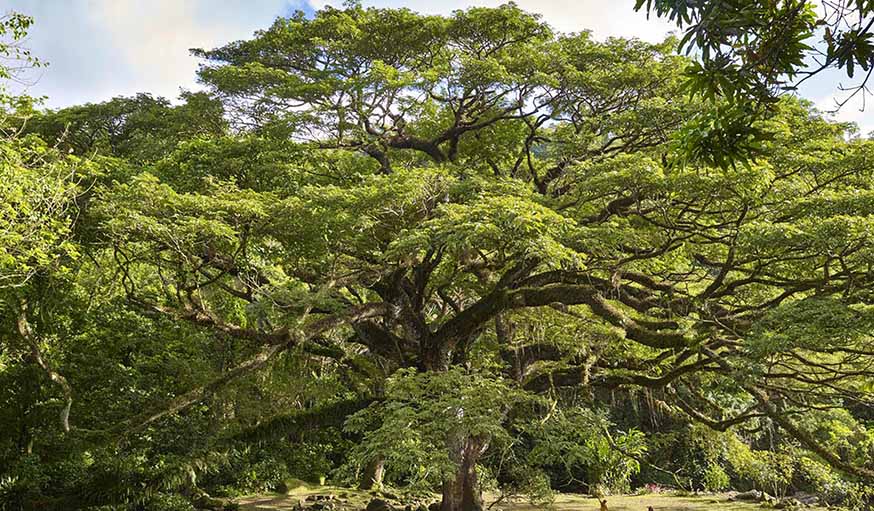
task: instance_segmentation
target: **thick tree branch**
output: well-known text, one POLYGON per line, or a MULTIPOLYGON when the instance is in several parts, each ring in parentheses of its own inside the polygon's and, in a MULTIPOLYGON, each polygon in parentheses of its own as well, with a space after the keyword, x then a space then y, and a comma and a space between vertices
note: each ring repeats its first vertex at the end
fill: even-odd
MULTIPOLYGON (((137 431, 160 419, 179 412, 207 397, 230 382, 265 366, 268 361, 283 352, 345 323, 353 323, 385 313, 385 305, 380 303, 362 305, 342 314, 338 314, 310 323, 296 332, 287 329, 267 334, 261 338, 268 344, 253 356, 238 364, 220 376, 181 395, 154 409, 132 417, 118 424, 108 431, 113 436, 123 436, 137 431)), ((182 317, 202 326, 212 326, 223 333, 228 331, 223 325, 205 322, 199 317, 185 316, 182 317)), ((247 333, 246 338, 250 338, 247 333)))
POLYGON ((546 306, 555 303, 570 305, 586 304, 594 314, 609 323, 624 329, 628 338, 636 342, 655 348, 680 348, 686 346, 689 341, 683 334, 671 331, 654 330, 646 327, 645 322, 636 321, 608 302, 593 286, 567 284, 565 285, 553 285, 537 288, 522 288, 511 290, 498 289, 478 301, 443 324, 434 335, 434 341, 451 344, 461 337, 468 335, 502 311, 518 308, 546 306))
POLYGON ((28 320, 28 304, 27 300, 22 298, 19 303, 20 308, 17 323, 18 332, 27 343, 31 351, 31 355, 35 362, 49 377, 49 379, 60 387, 63 394, 65 403, 60 413, 60 420, 64 432, 69 432, 70 428, 69 417, 72 404, 72 389, 65 377, 56 371, 43 355, 39 345, 39 340, 33 331, 28 320))

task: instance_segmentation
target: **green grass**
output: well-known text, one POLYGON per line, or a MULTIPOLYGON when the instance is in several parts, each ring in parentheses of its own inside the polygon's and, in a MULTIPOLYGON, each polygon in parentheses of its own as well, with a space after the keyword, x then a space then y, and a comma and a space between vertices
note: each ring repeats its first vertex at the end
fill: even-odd
MULTIPOLYGON (((646 511, 650 505, 656 511, 758 511, 762 509, 758 503, 729 502, 725 495, 716 495, 693 497, 682 497, 663 493, 631 496, 609 496, 607 499, 609 511, 646 511)), ((582 495, 570 494, 556 494, 554 506, 557 510, 578 511, 597 511, 601 508, 597 499, 582 495)), ((513 511, 528 511, 541 508, 534 506, 523 501, 502 508, 513 511)))

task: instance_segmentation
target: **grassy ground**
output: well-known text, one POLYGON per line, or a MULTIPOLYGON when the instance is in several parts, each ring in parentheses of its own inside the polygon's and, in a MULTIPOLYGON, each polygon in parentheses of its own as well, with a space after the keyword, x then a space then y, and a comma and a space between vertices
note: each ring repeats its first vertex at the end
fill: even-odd
MULTIPOLYGON (((726 495, 715 495, 695 497, 683 497, 666 494, 651 494, 638 496, 608 496, 608 507, 610 511, 646 511, 650 505, 655 511, 759 511, 763 509, 758 503, 728 502, 726 495)), ((338 510, 362 511, 372 496, 367 493, 343 488, 327 487, 310 488, 301 486, 284 495, 277 494, 254 496, 236 500, 241 504, 241 509, 251 511, 290 510, 294 505, 312 495, 333 495, 338 497, 337 502, 338 510)), ((569 494, 557 494, 555 500, 554 509, 558 511, 599 511, 600 507, 597 500, 583 495, 569 494)), ((523 500, 515 502, 502 502, 492 508, 492 511, 530 511, 542 509, 523 500)), ((805 508, 811 511, 822 511, 817 508, 805 508)), ((487 496, 486 505, 491 503, 487 496)))
MULTIPOLYGON (((650 494, 637 496, 611 496, 607 498, 609 511, 647 511, 648 506, 652 506, 655 511, 762 511, 760 505, 756 503, 729 502, 725 495, 714 495, 699 497, 682 497, 665 494, 650 494)), ((562 511, 598 511, 600 507, 597 500, 584 495, 566 494, 557 494, 555 500, 555 509, 562 511)), ((505 508, 514 511, 530 511, 538 508, 525 502, 519 502, 505 508)))
POLYGON ((338 508, 345 510, 361 511, 374 496, 366 492, 344 488, 327 486, 311 487, 304 483, 290 490, 287 494, 275 494, 259 495, 235 499, 240 505, 242 510, 289 510, 296 504, 303 502, 307 497, 323 495, 332 495, 338 498, 338 508))

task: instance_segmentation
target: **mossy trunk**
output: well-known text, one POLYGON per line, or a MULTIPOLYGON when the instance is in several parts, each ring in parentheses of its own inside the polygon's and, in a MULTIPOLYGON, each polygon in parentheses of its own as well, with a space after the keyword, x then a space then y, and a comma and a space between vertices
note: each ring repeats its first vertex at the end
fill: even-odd
POLYGON ((442 491, 442 498, 441 511, 481 511, 483 507, 481 489, 477 478, 476 467, 478 460, 487 447, 487 439, 480 437, 462 437, 450 442, 451 457, 456 464, 456 473, 454 478, 444 481, 442 491))
POLYGON ((382 487, 382 483, 384 471, 384 465, 385 459, 381 456, 377 456, 365 465, 360 484, 360 488, 366 490, 375 489, 379 489, 382 487))

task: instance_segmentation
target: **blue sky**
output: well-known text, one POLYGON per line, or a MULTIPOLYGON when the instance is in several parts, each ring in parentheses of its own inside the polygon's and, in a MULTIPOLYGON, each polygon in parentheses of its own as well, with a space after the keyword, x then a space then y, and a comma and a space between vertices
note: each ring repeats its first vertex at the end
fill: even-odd
MULTIPOLYGON (((33 16, 36 22, 26 43, 33 53, 49 63, 48 67, 30 74, 27 90, 30 94, 47 97, 46 106, 55 108, 88 102, 99 102, 115 96, 146 92, 175 99, 181 89, 198 90, 195 73, 198 62, 187 53, 191 47, 214 47, 229 41, 247 38, 256 30, 268 27, 277 16, 287 15, 297 9, 310 12, 327 4, 340 5, 341 0, 0 0, 0 12, 17 11, 33 16)), ((556 29, 563 31, 591 30, 598 39, 611 36, 638 37, 652 41, 661 40, 673 27, 665 22, 633 11, 634 0, 516 0, 522 8, 539 14, 556 29)), ((418 11, 444 14, 473 5, 499 5, 504 0, 364 0, 364 4, 385 7, 405 6, 418 11)), ((807 82, 801 93, 825 110, 833 107, 835 97, 840 97, 838 83, 850 84, 839 73, 832 73, 807 82)), ((864 134, 874 129, 874 106, 860 113, 861 101, 852 101, 835 116, 839 119, 858 122, 864 134)))

